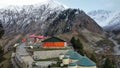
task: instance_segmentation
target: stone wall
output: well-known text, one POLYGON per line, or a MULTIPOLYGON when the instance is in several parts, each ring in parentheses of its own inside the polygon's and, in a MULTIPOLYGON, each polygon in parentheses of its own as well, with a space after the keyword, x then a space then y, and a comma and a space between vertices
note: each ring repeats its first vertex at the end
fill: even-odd
POLYGON ((49 51, 34 51, 33 55, 34 59, 38 60, 41 59, 45 59, 52 58, 59 57, 60 52, 61 53, 65 53, 69 50, 51 50, 49 51))

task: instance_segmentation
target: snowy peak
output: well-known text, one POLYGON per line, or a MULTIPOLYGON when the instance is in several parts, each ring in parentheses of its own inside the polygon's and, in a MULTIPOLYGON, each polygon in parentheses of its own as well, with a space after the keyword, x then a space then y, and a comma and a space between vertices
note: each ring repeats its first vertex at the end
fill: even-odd
POLYGON ((64 5, 54 0, 55 1, 51 0, 46 0, 44 1, 36 4, 24 5, 11 5, 7 7, 3 8, 4 9, 14 11, 20 11, 24 9, 28 10, 29 12, 31 8, 31 10, 34 9, 32 10, 42 8, 44 9, 46 7, 48 8, 46 9, 53 10, 57 10, 55 9, 59 10, 63 10, 67 8, 68 7, 64 5))
POLYGON ((101 10, 94 10, 96 11, 92 11, 88 13, 87 14, 92 18, 101 26, 103 26, 101 27, 108 25, 106 24, 109 24, 104 21, 109 18, 112 12, 111 11, 101 10))
POLYGON ((108 25, 120 24, 120 11, 118 11, 111 14, 111 16, 105 21, 109 24, 108 25))
POLYGON ((102 10, 97 10, 99 11, 93 11, 88 13, 88 15, 92 17, 100 26, 104 26, 103 27, 106 31, 119 32, 120 32, 120 11, 114 11, 114 12, 102 10))
POLYGON ((106 23, 107 23, 109 24, 105 26, 105 28, 107 31, 111 31, 115 32, 113 31, 119 32, 120 30, 120 11, 116 11, 118 12, 114 12, 106 21, 106 23))

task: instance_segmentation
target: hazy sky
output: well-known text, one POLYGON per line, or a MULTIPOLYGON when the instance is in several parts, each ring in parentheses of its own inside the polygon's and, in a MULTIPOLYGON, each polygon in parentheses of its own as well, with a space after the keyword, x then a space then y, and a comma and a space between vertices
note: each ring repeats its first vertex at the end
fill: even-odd
MULTIPOLYGON (((64 4, 69 7, 74 8, 78 8, 82 9, 87 12, 89 11, 101 9, 108 10, 114 10, 112 11, 116 10, 120 10, 120 6, 119 3, 120 5, 120 0, 55 0, 58 1, 63 4, 64 4)), ((9 5, 22 5, 33 4, 46 1, 47 0, 0 0, 0 8, 5 7, 9 5)))
POLYGON ((84 10, 85 11, 89 11, 101 9, 106 10, 112 10, 112 11, 116 10, 120 10, 120 0, 57 0, 60 2, 70 7, 75 8, 79 8, 84 10))

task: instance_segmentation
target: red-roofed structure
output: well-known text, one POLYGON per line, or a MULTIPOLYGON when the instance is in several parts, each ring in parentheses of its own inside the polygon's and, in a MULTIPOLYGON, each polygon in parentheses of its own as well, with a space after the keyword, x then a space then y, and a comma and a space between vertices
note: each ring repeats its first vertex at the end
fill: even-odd
POLYGON ((36 36, 36 38, 41 39, 45 38, 43 37, 45 36, 36 36))
POLYGON ((29 36, 31 38, 35 38, 36 37, 35 34, 33 34, 29 36))

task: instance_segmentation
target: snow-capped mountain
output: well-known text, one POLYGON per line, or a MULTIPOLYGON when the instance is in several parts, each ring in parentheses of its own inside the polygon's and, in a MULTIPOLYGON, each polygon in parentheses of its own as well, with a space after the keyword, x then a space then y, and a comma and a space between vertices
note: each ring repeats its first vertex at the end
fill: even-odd
POLYGON ((108 23, 106 23, 106 21, 110 16, 112 13, 111 11, 101 10, 96 10, 94 11, 88 12, 87 14, 92 18, 102 27, 108 25, 108 23))
POLYGON ((120 11, 114 11, 110 12, 112 11, 99 10, 97 11, 93 11, 88 13, 88 15, 92 17, 95 21, 107 31, 118 32, 120 32, 120 11))
POLYGON ((114 12, 106 21, 106 23, 107 23, 109 24, 104 27, 107 31, 115 31, 120 32, 120 11, 116 11, 118 12, 114 12))

